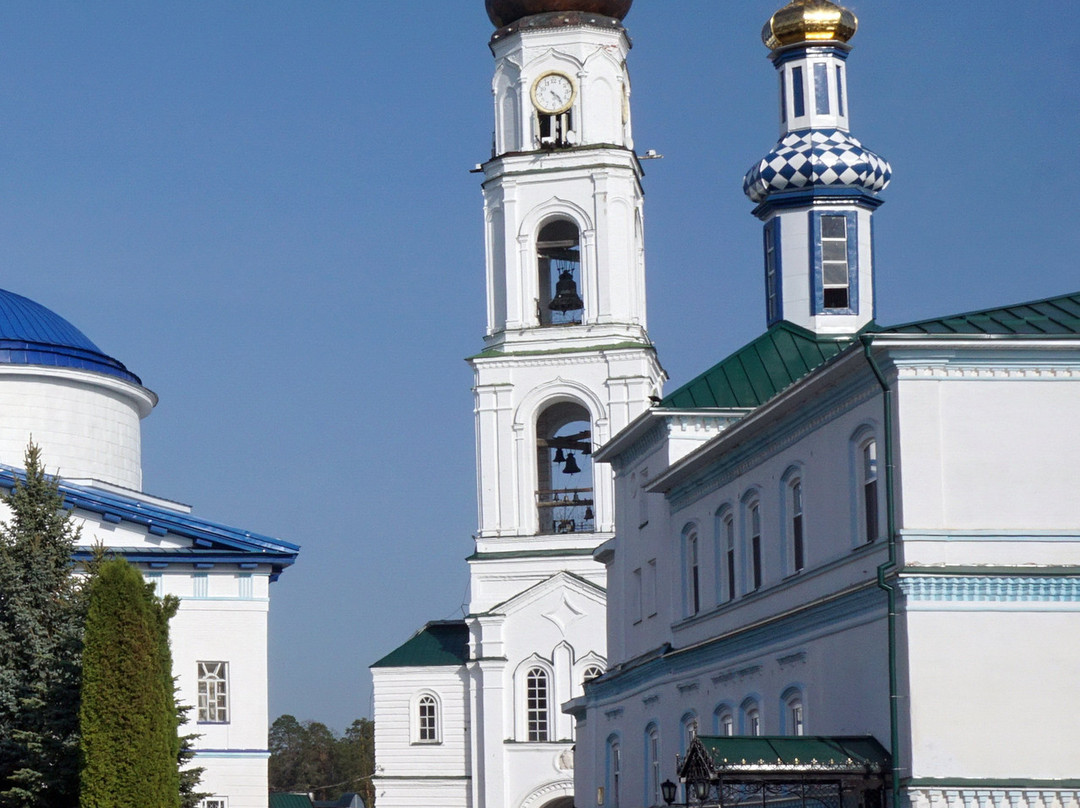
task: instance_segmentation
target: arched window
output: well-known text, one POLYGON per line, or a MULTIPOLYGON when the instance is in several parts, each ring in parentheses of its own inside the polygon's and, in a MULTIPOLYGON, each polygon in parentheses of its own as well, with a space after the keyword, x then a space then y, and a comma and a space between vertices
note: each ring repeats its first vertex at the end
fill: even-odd
POLYGON ((714 731, 717 735, 724 736, 733 736, 735 733, 735 724, 733 711, 729 705, 721 704, 714 711, 714 731))
POLYGON ((593 491, 593 479, 591 425, 588 411, 580 404, 573 402, 558 402, 545 409, 537 419, 537 500, 539 533, 544 535, 594 531, 595 522, 593 491))
POLYGON ((621 761, 621 744, 618 736, 614 735, 608 738, 607 745, 607 752, 605 786, 605 797, 603 803, 607 808, 618 808, 620 797, 621 761))
POLYGON ((701 606, 701 585, 700 552, 697 528, 693 525, 688 525, 683 531, 684 554, 685 568, 684 566, 685 581, 684 596, 686 616, 692 616, 699 613, 701 606))
POLYGON ((660 736, 658 725, 651 723, 646 728, 645 744, 646 758, 646 782, 645 805, 650 806, 657 806, 661 805, 660 736))
POLYGON ((681 754, 685 754, 693 740, 699 733, 699 722, 696 713, 691 711, 683 715, 681 722, 683 730, 681 741, 682 745, 681 754))
POLYGON ((762 729, 760 708, 756 699, 751 697, 744 700, 740 707, 741 717, 741 735, 757 736, 762 734, 762 729))
POLYGON ((717 596, 718 602, 727 602, 733 600, 736 596, 736 553, 735 520, 733 511, 728 505, 717 511, 715 523, 717 550, 717 596))
POLYGON ((584 305, 580 286, 581 274, 580 238, 577 225, 568 219, 558 219, 542 226, 537 238, 538 285, 537 316, 539 324, 543 326, 574 324, 581 324, 584 305))
POLYGON ((862 534, 863 541, 867 543, 875 541, 879 534, 878 505, 878 461, 876 440, 870 438, 862 442, 859 447, 859 493, 862 534))
POLYGON ((802 571, 805 566, 805 553, 803 507, 803 491, 801 478, 795 477, 788 481, 786 493, 786 499, 788 544, 791 572, 796 573, 802 571))
POLYGON ((435 697, 430 694, 422 694, 416 703, 416 726, 415 743, 441 743, 441 729, 440 725, 438 703, 435 697))
POLYGON ((590 665, 585 670, 583 674, 583 682, 587 682, 600 676, 603 674, 603 670, 600 666, 594 665, 590 665))
POLYGON ((803 697, 801 691, 796 687, 791 687, 784 691, 781 697, 785 733, 790 735, 801 736, 805 734, 805 721, 803 697))
POLYGON ((756 591, 761 588, 763 581, 762 550, 762 522, 760 504, 756 495, 746 500, 745 510, 746 550, 746 561, 748 565, 746 588, 748 592, 756 591))
POLYGON ((545 742, 549 740, 549 681, 547 671, 541 668, 532 668, 527 673, 525 682, 526 686, 526 718, 527 740, 535 742, 545 742))

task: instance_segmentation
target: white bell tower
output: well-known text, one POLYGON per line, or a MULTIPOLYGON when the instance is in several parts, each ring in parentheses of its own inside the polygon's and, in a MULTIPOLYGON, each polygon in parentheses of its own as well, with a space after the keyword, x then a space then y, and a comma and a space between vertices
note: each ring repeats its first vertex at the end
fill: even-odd
POLYGON ((494 156, 483 166, 488 319, 483 351, 469 360, 475 372, 479 524, 476 555, 472 561, 471 611, 481 612, 524 587, 524 581, 507 582, 494 556, 535 552, 548 561, 531 565, 536 581, 557 570, 569 568, 600 582, 603 570, 587 554, 613 533, 612 476, 607 466, 592 468, 591 451, 642 412, 659 393, 664 375, 646 331, 641 166, 633 150, 626 57, 631 45, 621 21, 629 2, 583 2, 575 5, 598 10, 544 11, 519 17, 516 10, 545 3, 488 3, 490 15, 500 25, 489 43, 496 61, 493 85, 495 123, 494 156))

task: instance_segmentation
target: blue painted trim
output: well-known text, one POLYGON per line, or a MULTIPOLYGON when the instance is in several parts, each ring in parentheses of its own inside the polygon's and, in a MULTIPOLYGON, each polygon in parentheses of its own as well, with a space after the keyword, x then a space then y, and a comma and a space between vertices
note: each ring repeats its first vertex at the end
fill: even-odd
POLYGON ((908 601, 921 602, 1070 603, 1080 603, 1080 577, 1074 576, 1067 577, 1061 576, 1046 577, 1026 576, 929 576, 903 576, 900 580, 900 586, 908 601))
POLYGON ((819 45, 811 46, 804 44, 800 47, 785 48, 771 53, 769 58, 777 68, 792 61, 803 60, 811 56, 831 56, 846 61, 850 51, 850 46, 840 43, 830 45, 819 45))
MULTIPOLYGON (((174 556, 177 562, 190 564, 196 560, 237 561, 272 564, 276 573, 295 562, 300 547, 292 543, 201 519, 139 500, 61 480, 59 489, 67 507, 98 514, 104 521, 112 523, 125 522, 138 525, 157 536, 171 534, 189 539, 205 550, 132 548, 119 551, 131 560, 162 563, 170 563, 174 556)), ((7 466, 0 466, 0 489, 13 490, 16 479, 25 480, 23 471, 7 466)), ((75 559, 86 560, 90 552, 80 550, 75 553, 75 559)))
POLYGON ((810 284, 811 315, 855 315, 859 314, 858 281, 859 272, 858 251, 858 214, 853 211, 821 209, 808 211, 811 265, 810 284), (846 221, 847 257, 848 269, 848 307, 843 309, 827 309, 824 304, 824 292, 821 241, 821 220, 823 216, 843 216, 846 221))
POLYGON ((816 186, 788 191, 770 192, 768 198, 756 206, 751 213, 758 218, 764 220, 775 212, 796 208, 807 208, 819 201, 834 203, 841 202, 872 211, 884 203, 884 200, 862 189, 846 186, 833 187, 816 186))

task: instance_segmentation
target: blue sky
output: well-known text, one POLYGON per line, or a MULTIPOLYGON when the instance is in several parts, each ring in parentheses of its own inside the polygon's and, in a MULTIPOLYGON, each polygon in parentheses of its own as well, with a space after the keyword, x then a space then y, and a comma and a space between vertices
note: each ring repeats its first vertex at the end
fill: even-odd
MULTIPOLYGON (((145 488, 193 505, 199 515, 301 543, 300 561, 272 588, 270 717, 286 712, 341 727, 371 711, 368 666, 429 620, 460 616, 476 519, 469 355, 480 347, 484 314, 481 195, 471 167, 489 157, 491 137, 489 25, 481 0, 401 3, 329 0, 67 2, 2 0, 0 15, 0 286, 52 307, 140 376, 162 401, 143 425, 145 488)), ((1075 139, 1080 129, 1080 30, 1072 1, 981 2, 976 16, 957 3, 850 2, 862 24, 848 65, 852 132, 893 164, 894 179, 876 216, 878 320, 892 324, 1080 290, 1080 177, 1075 139)), ((764 329, 760 228, 741 189, 742 174, 776 141, 776 80, 758 33, 779 0, 638 0, 626 21, 635 44, 631 57, 636 144, 666 157, 646 164, 646 235, 650 331, 675 388, 764 329)))

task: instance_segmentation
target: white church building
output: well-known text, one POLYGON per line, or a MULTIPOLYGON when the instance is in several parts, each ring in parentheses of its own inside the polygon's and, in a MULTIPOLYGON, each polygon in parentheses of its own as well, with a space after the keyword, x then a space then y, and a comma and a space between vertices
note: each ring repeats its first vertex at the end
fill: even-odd
POLYGON ((665 378, 646 331, 641 167, 633 148, 626 60, 631 43, 621 22, 631 0, 487 0, 493 25, 495 143, 491 158, 482 167, 486 251, 487 323, 481 351, 470 359, 474 374, 479 525, 470 570, 467 616, 459 621, 433 623, 372 666, 376 741, 376 798, 378 807, 567 808, 573 804, 574 723, 558 706, 582 694, 582 684, 606 670, 606 569, 593 560, 594 551, 614 536, 613 474, 610 466, 594 466, 591 453, 647 410, 665 378))
POLYGON ((614 473, 617 532, 593 553, 608 573, 607 669, 563 708, 576 720, 575 805, 632 808, 661 805, 970 808, 1075 808, 1080 802, 1080 744, 1069 702, 1080 672, 1080 501, 1072 465, 1080 447, 1080 293, 887 327, 874 322, 873 218, 890 175, 888 163, 862 146, 848 130, 847 62, 857 23, 852 13, 826 0, 794 0, 768 20, 762 35, 779 77, 781 140, 746 175, 744 189, 763 225, 766 331, 640 415, 598 449, 594 459, 614 473))
MULTIPOLYGON (((297 558, 298 546, 196 517, 190 507, 143 491, 140 424, 157 403, 157 396, 120 362, 108 356, 60 315, 20 295, 0 290, 0 403, 5 417, 0 422, 0 489, 11 490, 22 473, 25 451, 31 437, 39 447, 48 473, 61 476, 60 490, 81 533, 75 560, 87 561, 98 544, 134 563, 159 592, 180 597, 180 609, 169 625, 179 703, 193 706, 182 732, 197 733, 195 765, 205 767, 199 791, 213 795, 203 801, 204 808, 266 808, 268 800, 267 767, 267 619, 270 584, 297 558)), ((0 504, 0 516, 7 516, 6 505, 0 504)))

